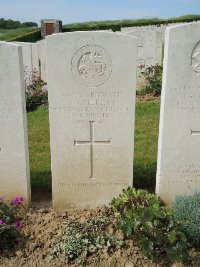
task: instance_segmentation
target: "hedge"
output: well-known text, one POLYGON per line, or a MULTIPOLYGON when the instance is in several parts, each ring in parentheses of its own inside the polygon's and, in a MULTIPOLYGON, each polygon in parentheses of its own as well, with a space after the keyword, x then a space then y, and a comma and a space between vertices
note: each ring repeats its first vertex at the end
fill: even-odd
POLYGON ((16 37, 12 38, 6 41, 11 42, 19 41, 22 42, 36 42, 40 40, 41 40, 41 29, 36 29, 38 30, 35 30, 26 34, 16 37))
POLYGON ((93 21, 84 23, 80 23, 64 25, 63 30, 63 32, 81 31, 100 30, 112 29, 114 31, 120 31, 122 27, 146 26, 153 25, 158 26, 158 27, 163 24, 178 23, 187 22, 191 22, 200 20, 200 15, 187 15, 185 16, 178 17, 167 19, 160 19, 156 18, 146 19, 128 20, 124 20, 104 21, 93 21))

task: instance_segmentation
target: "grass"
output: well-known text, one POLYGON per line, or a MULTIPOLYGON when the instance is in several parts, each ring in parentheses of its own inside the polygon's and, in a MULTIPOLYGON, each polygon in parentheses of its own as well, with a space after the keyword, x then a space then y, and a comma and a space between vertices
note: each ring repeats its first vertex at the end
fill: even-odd
POLYGON ((33 189, 51 189, 51 175, 50 152, 50 143, 49 130, 48 109, 41 106, 37 111, 28 113, 28 127, 29 149, 30 160, 31 178, 31 184, 33 189))
POLYGON ((17 29, 0 29, 0 40, 2 41, 6 41, 12 38, 14 38, 25 34, 31 32, 35 29, 37 28, 19 28, 17 29))
POLYGON ((135 136, 134 159, 134 165, 133 169, 134 177, 134 186, 138 188, 145 188, 151 191, 155 189, 156 174, 157 158, 157 148, 158 138, 159 122, 160 102, 157 100, 153 100, 155 101, 139 102, 136 105, 136 113, 135 136))
MULTIPOLYGON (((134 185, 138 188, 145 188, 153 191, 155 186, 156 168, 157 146, 160 104, 158 100, 142 102, 137 102, 136 107, 136 116, 135 139, 134 175, 134 185)), ((29 148, 30 156, 31 180, 33 190, 44 189, 51 189, 51 177, 50 158, 49 135, 48 110, 41 106, 37 111, 28 113, 29 148)))

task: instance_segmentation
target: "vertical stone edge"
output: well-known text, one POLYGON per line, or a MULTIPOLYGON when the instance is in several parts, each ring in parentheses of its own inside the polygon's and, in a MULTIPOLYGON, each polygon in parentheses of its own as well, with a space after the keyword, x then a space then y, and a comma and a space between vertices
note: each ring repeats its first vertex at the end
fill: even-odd
POLYGON ((159 187, 161 179, 162 179, 161 175, 161 171, 162 151, 162 145, 163 129, 164 125, 165 105, 165 99, 167 87, 167 83, 168 61, 169 50, 170 30, 171 27, 167 28, 166 27, 165 38, 165 45, 164 52, 163 69, 162 85, 161 98, 160 113, 159 126, 159 132, 158 143, 157 162, 156 181, 156 191, 155 189, 156 194, 160 196, 160 187, 159 187))
POLYGON ((21 111, 23 115, 22 117, 23 119, 23 123, 24 129, 23 133, 24 135, 23 137, 25 146, 24 155, 26 170, 25 169, 26 177, 26 182, 25 180, 26 186, 26 193, 27 201, 25 198, 25 205, 27 209, 30 207, 31 199, 31 192, 30 175, 29 156, 28 141, 28 137, 27 118, 26 110, 25 91, 25 87, 23 71, 23 60, 22 47, 20 46, 18 46, 19 66, 20 71, 19 76, 20 74, 21 88, 21 101, 22 99, 21 107, 21 111))

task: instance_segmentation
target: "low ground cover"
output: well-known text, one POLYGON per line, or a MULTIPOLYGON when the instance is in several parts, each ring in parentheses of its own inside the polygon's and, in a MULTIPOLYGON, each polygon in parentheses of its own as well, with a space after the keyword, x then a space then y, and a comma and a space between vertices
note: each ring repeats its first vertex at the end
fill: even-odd
POLYGON ((105 207, 100 207, 93 209, 89 209, 59 213, 55 213, 52 209, 42 208, 38 208, 37 203, 33 202, 32 207, 26 215, 26 221, 21 232, 21 236, 17 238, 17 243, 14 250, 4 249, 0 256, 0 266, 4 267, 23 266, 37 266, 41 267, 45 266, 65 267, 63 266, 114 267, 190 267, 199 266, 200 260, 200 250, 187 244, 187 249, 188 255, 184 264, 176 262, 172 263, 174 259, 166 257, 167 248, 173 252, 174 248, 177 251, 176 256, 180 259, 182 255, 185 242, 185 237, 177 231, 172 224, 168 225, 168 219, 166 220, 165 215, 169 218, 165 211, 163 214, 163 207, 159 208, 159 202, 155 200, 155 196, 144 195, 144 201, 140 197, 126 198, 125 191, 119 199, 113 201, 112 206, 114 211, 120 214, 121 217, 114 213, 111 208, 105 207), (155 252, 161 252, 159 256, 154 257, 153 262, 144 256, 137 244, 138 235, 142 234, 141 241, 144 241, 144 237, 152 238, 156 249, 155 252), (130 215, 135 216, 142 221, 143 227, 137 228, 137 223, 132 217, 131 224, 131 231, 136 231, 136 235, 132 233, 128 238, 125 232, 121 231, 118 222, 130 215), (160 240, 154 240, 154 231, 150 231, 151 224, 148 220, 152 218, 148 212, 149 208, 153 208, 157 207, 153 215, 157 219, 152 221, 154 227, 159 221, 164 227, 159 228, 157 234, 161 231, 162 243, 156 242, 160 240), (124 209, 124 205, 129 204, 136 204, 137 213, 131 213, 131 206, 129 205, 128 209, 124 209), (166 242, 166 237, 169 237, 170 245, 169 247, 166 242), (141 216, 137 211, 142 211, 141 216), (176 246, 177 242, 182 246, 176 246))

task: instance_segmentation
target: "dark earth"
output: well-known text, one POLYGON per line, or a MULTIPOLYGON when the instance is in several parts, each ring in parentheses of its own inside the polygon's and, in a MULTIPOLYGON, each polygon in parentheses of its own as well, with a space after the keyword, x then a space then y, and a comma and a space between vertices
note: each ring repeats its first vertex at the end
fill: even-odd
POLYGON ((184 265, 178 263, 170 264, 163 258, 157 259, 157 262, 152 262, 142 255, 135 243, 131 240, 125 240, 125 243, 123 247, 117 247, 113 253, 109 254, 105 251, 98 252, 87 258, 85 265, 78 265, 73 262, 70 262, 66 256, 61 256, 58 258, 50 259, 50 254, 52 250, 52 245, 61 237, 64 227, 64 223, 69 216, 76 218, 78 221, 83 222, 88 218, 102 213, 103 211, 107 216, 111 216, 111 223, 109 231, 115 231, 118 238, 123 239, 123 234, 118 230, 116 231, 116 221, 113 214, 109 208, 104 207, 88 210, 82 210, 58 213, 54 212, 51 207, 51 192, 38 192, 33 194, 33 198, 32 206, 27 215, 26 221, 22 231, 22 237, 19 238, 18 243, 14 250, 10 251, 4 251, 3 255, 0 255, 0 267, 19 267, 23 266, 30 267, 41 267, 46 266, 50 267, 79 266, 112 267, 137 267, 141 266, 148 267, 165 267, 170 266, 174 267, 191 266, 197 267, 200 266, 200 251, 193 248, 190 249, 190 264, 184 265))

